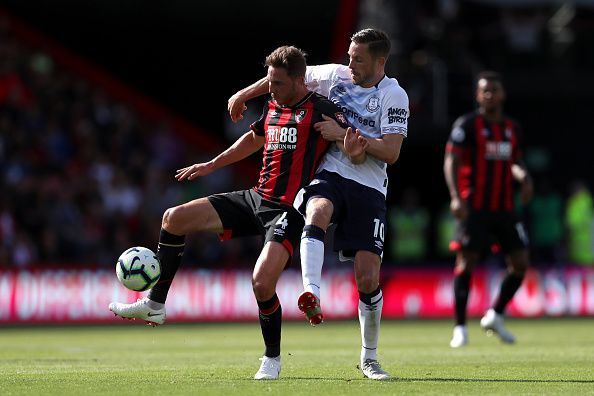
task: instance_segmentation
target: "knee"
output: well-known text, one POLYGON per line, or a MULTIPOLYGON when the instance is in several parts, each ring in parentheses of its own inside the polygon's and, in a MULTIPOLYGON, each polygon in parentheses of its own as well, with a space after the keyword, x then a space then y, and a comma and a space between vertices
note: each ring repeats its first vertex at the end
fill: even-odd
POLYGON ((315 198, 307 204, 306 211, 306 219, 308 224, 313 224, 325 230, 329 224, 330 224, 333 212, 333 206, 332 202, 326 199, 322 198, 315 198))
POLYGON ((357 287, 360 292, 367 293, 371 293, 378 289, 379 283, 379 277, 373 275, 375 274, 368 272, 364 272, 366 273, 357 274, 356 279, 357 283, 357 287))
POLYGON ((255 298, 259 301, 266 301, 270 299, 275 293, 275 285, 267 279, 261 276, 257 276, 252 278, 252 286, 255 298))
POLYGON ((471 274, 475 268, 478 258, 473 257, 472 255, 458 254, 457 259, 456 257, 455 272, 456 274, 466 273, 471 274))
POLYGON ((168 208, 164 213, 162 219, 162 223, 161 227, 169 232, 176 234, 183 233, 183 230, 181 230, 181 221, 183 217, 183 210, 181 206, 175 206, 177 207, 168 208))
POLYGON ((525 276, 525 274, 528 268, 528 259, 527 255, 521 254, 523 255, 517 256, 515 257, 510 260, 510 272, 514 274, 519 277, 521 277, 525 276))

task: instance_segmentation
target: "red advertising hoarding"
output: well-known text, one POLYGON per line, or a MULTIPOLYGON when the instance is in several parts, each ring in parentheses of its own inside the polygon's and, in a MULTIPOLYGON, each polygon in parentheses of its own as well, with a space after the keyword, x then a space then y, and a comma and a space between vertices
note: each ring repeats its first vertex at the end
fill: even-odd
MULTIPOLYGON (((0 271, 0 323, 57 323, 97 323, 117 320, 107 308, 110 301, 134 301, 144 294, 127 290, 117 281, 114 272, 105 270, 37 270, 0 271)), ((257 319, 257 307, 251 289, 251 273, 247 271, 224 271, 195 270, 179 272, 170 291, 167 306, 168 322, 197 321, 237 321, 257 319)), ((594 269, 581 267, 565 267, 561 269, 530 270, 523 285, 508 309, 508 315, 520 317, 553 316, 594 316, 594 269)), ((452 277, 451 269, 391 269, 384 271, 382 278, 384 301, 383 318, 430 318, 451 317, 453 312, 452 277)), ((358 297, 352 271, 324 271, 322 290, 322 305, 327 319, 356 318, 358 297)), ((504 271, 483 269, 475 271, 469 303, 469 316, 481 316, 496 297, 504 271)), ((302 289, 300 273, 289 269, 283 275, 276 290, 283 306, 284 319, 302 319, 301 314, 296 305, 297 298, 302 289)))

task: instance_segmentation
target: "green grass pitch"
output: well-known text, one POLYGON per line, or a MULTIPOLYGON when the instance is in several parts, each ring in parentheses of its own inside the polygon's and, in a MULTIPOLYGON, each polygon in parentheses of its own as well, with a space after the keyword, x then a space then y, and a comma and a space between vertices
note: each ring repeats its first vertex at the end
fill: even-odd
POLYGON ((365 380, 356 368, 360 343, 358 321, 330 322, 312 329, 304 322, 286 323, 283 330, 282 365, 281 380, 258 382, 252 379, 263 351, 260 329, 257 323, 167 325, 154 328, 131 322, 116 326, 70 327, 16 327, 0 329, 0 395, 96 395, 156 394, 165 395, 314 395, 473 394, 560 394, 575 395, 594 394, 594 319, 572 319, 507 320, 508 327, 517 335, 518 343, 513 346, 503 345, 494 337, 488 337, 480 330, 476 319, 470 322, 470 344, 462 350, 451 350, 448 345, 451 334, 451 321, 383 321, 380 345, 380 362, 395 378, 387 383, 365 380))

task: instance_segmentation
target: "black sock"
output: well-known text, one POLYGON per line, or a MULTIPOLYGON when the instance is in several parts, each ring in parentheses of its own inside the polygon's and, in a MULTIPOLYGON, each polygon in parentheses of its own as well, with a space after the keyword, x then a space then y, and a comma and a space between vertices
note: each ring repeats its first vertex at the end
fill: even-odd
POLYGON ((379 298, 375 299, 374 297, 378 296, 379 295, 381 291, 381 287, 379 285, 378 288, 374 291, 370 293, 369 294, 358 291, 359 295, 359 299, 364 303, 369 306, 375 306, 383 297, 383 296, 379 298))
POLYGON ((272 298, 266 301, 257 301, 259 309, 259 319, 266 349, 264 355, 273 358, 280 355, 281 332, 282 316, 282 308, 276 293, 272 298))
POLYGON ((455 312, 456 325, 466 325, 466 319, 467 303, 470 289, 471 273, 463 271, 454 275, 454 281, 455 312))
POLYGON ((495 305, 494 306, 494 310, 499 314, 503 314, 507 305, 511 300, 521 285, 524 278, 524 273, 519 274, 515 273, 508 273, 502 282, 499 295, 495 305))
POLYGON ((170 286, 177 271, 180 265, 185 245, 185 236, 174 235, 161 228, 157 255, 160 261, 161 267, 161 276, 158 282, 150 291, 148 296, 150 300, 161 303, 165 303, 170 286))

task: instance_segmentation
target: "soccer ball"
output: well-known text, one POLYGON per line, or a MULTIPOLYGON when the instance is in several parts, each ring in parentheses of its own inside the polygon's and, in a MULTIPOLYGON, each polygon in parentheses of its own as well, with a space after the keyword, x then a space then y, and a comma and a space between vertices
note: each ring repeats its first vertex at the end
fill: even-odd
POLYGON ((153 287, 159 280, 161 272, 160 262, 154 252, 147 248, 143 247, 133 247, 123 252, 118 259, 116 266, 116 272, 118 280, 128 289, 136 291, 145 291, 153 287))

